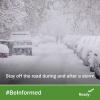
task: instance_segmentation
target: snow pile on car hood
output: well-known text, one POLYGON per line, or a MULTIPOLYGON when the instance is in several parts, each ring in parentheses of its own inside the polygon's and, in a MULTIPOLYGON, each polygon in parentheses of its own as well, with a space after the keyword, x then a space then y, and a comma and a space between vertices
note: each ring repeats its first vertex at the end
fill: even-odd
POLYGON ((6 45, 0 44, 0 53, 9 53, 9 49, 6 45))

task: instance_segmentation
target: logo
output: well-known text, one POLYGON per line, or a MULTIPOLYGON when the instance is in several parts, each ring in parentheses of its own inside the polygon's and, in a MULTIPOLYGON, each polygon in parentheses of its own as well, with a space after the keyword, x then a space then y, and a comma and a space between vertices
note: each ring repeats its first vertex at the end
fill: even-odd
POLYGON ((86 92, 79 92, 78 96, 79 95, 81 97, 90 97, 92 92, 94 91, 94 88, 91 89, 86 92))

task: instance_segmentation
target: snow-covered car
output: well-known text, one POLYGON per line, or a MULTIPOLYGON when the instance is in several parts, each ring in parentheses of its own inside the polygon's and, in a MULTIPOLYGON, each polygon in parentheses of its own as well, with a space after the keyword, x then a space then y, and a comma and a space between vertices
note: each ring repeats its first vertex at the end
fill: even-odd
POLYGON ((95 77, 98 79, 100 79, 100 57, 98 52, 95 52, 91 51, 89 52, 87 58, 88 56, 87 62, 88 60, 88 66, 90 67, 90 71, 95 73, 95 77))
POLYGON ((0 44, 0 58, 5 58, 9 56, 9 48, 5 45, 4 44, 0 44))
POLYGON ((84 65, 87 65, 85 66, 89 65, 88 60, 88 55, 90 51, 94 52, 94 48, 93 44, 95 43, 93 37, 91 38, 92 37, 87 37, 84 43, 83 48, 81 51, 80 56, 80 57, 83 61, 84 65))
POLYGON ((15 55, 32 55, 32 36, 31 38, 30 32, 16 32, 12 33, 10 40, 12 44, 12 54, 15 55))
POLYGON ((97 64, 99 65, 94 68, 95 76, 97 79, 100 79, 100 64, 97 64))
POLYGON ((91 71, 95 73, 95 77, 98 79, 100 79, 100 60, 99 62, 100 57, 98 56, 99 55, 95 53, 92 61, 90 58, 90 62, 91 60, 93 65, 94 66, 90 67, 90 71, 91 71))
POLYGON ((100 47, 96 47, 96 50, 95 51, 97 55, 96 56, 95 64, 94 68, 95 76, 97 79, 100 79, 100 47), (97 48, 98 48, 98 49, 97 50, 97 48))

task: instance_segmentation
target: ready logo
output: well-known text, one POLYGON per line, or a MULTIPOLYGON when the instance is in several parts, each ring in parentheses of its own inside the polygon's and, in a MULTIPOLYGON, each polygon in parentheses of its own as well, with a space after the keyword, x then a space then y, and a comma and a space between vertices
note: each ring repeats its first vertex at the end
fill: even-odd
POLYGON ((94 88, 91 89, 86 92, 81 93, 83 92, 79 92, 79 96, 82 97, 90 97, 92 92, 94 91, 94 88))

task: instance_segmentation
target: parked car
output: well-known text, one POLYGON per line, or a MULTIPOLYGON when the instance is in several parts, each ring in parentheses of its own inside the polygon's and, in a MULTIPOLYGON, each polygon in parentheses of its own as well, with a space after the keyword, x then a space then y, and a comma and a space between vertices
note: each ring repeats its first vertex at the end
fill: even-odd
POLYGON ((95 61, 94 59, 95 63, 94 61, 95 65, 94 67, 95 77, 100 80, 100 52, 97 52, 97 54, 95 54, 95 61))
POLYGON ((95 73, 95 77, 100 80, 100 64, 97 65, 99 66, 95 66, 94 71, 95 73))
POLYGON ((10 38, 10 40, 12 44, 12 55, 30 55, 31 57, 32 53, 32 40, 31 36, 29 32, 16 32, 12 33, 12 34, 10 38))
POLYGON ((95 77, 98 79, 100 79, 100 65, 99 58, 98 54, 93 52, 94 51, 90 51, 88 54, 88 61, 90 69, 90 71, 95 73, 95 77))
POLYGON ((9 49, 7 45, 1 44, 0 45, 0 58, 7 58, 9 55, 9 49))

